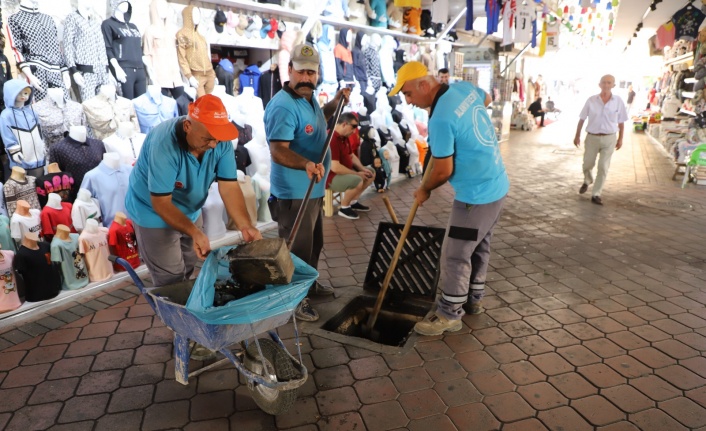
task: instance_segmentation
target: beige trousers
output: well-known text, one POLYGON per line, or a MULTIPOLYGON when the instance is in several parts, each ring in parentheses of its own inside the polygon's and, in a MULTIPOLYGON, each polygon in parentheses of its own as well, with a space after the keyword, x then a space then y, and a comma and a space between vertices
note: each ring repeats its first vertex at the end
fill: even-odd
POLYGON ((215 71, 211 70, 207 72, 202 72, 192 71, 192 75, 196 78, 199 84, 197 88, 197 97, 200 97, 206 94, 211 94, 215 86, 215 71))
POLYGON ((584 183, 589 184, 594 183, 592 191, 592 196, 600 196, 605 182, 610 164, 611 158, 614 152, 617 141, 617 134, 603 135, 588 134, 584 142, 585 148, 583 161, 584 183), (599 156, 597 174, 594 182, 592 171, 596 163, 596 156, 599 156))

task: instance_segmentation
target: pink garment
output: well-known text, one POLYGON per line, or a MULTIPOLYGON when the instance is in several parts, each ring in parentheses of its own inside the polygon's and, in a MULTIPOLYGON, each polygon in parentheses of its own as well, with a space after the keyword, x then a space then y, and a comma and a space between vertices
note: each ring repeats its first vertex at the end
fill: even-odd
POLYGON ((670 47, 674 45, 675 39, 675 26, 673 22, 669 21, 658 28, 656 32, 656 40, 655 47, 660 50, 668 46, 670 47))
POLYGON ((294 42, 297 36, 297 32, 292 30, 287 30, 282 35, 280 39, 280 50, 278 54, 278 68, 279 70, 281 83, 284 85, 289 79, 288 67, 291 57, 291 52, 294 46, 294 42))

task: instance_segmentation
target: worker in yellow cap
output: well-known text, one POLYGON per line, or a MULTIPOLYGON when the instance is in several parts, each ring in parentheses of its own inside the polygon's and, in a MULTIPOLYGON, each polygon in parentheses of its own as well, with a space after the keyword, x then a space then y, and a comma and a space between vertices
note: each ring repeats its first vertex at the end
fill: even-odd
POLYGON ((431 171, 427 180, 413 194, 420 206, 430 198, 431 192, 448 181, 456 193, 449 221, 442 256, 443 286, 435 314, 414 325, 414 330, 419 334, 432 336, 460 330, 462 326, 461 318, 467 312, 477 315, 483 311, 482 304, 493 229, 499 218, 510 185, 501 156, 495 130, 486 109, 491 100, 489 95, 469 82, 443 84, 429 74, 427 69, 421 62, 409 62, 399 69, 395 86, 388 95, 392 96, 401 91, 407 102, 423 109, 430 108, 429 131, 429 146, 432 156, 431 171))

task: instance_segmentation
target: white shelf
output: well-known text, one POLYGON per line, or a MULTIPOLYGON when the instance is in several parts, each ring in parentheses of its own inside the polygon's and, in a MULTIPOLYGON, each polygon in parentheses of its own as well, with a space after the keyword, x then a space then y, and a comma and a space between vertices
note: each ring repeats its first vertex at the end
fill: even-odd
POLYGON ((243 0, 202 0, 203 2, 235 9, 241 8, 245 10, 268 14, 273 14, 278 16, 297 20, 303 22, 309 17, 307 13, 294 10, 277 5, 243 0))
POLYGON ((688 53, 665 61, 664 64, 666 66, 670 65, 687 61, 693 59, 693 53, 688 53))
POLYGON ((356 30, 362 30, 369 32, 377 33, 383 35, 389 35, 395 38, 403 38, 416 41, 434 43, 436 39, 432 38, 425 38, 417 35, 404 33, 399 31, 391 30, 384 28, 370 26, 344 20, 330 16, 322 16, 318 18, 322 24, 329 24, 338 27, 344 27, 356 30))
POLYGON ((692 97, 693 99, 696 93, 694 92, 683 92, 681 93, 682 97, 691 99, 692 97))

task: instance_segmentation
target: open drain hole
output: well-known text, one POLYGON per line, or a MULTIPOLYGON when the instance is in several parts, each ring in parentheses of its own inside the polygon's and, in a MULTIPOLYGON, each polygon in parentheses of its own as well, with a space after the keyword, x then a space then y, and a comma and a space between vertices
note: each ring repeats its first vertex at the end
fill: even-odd
POLYGON ((378 317, 374 330, 364 334, 362 328, 367 322, 375 303, 375 298, 367 296, 358 296, 346 305, 343 309, 324 324, 321 329, 347 336, 371 340, 376 343, 392 346, 404 346, 415 324, 423 319, 432 304, 424 306, 406 302, 402 303, 391 302, 384 305, 378 317))

